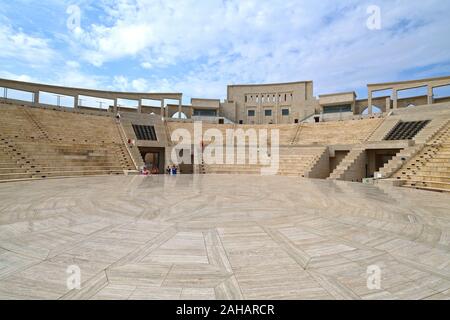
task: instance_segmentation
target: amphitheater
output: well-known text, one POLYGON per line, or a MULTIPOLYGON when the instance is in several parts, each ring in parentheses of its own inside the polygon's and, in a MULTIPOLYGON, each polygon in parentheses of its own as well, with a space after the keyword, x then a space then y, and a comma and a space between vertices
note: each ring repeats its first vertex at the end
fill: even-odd
MULTIPOLYGON (((0 299, 328 299, 450 299, 450 97, 435 98, 432 90, 450 84, 450 77, 435 78, 368 85, 368 98, 358 100, 354 91, 314 97, 312 81, 279 84, 228 86, 227 100, 191 99, 191 105, 182 105, 182 93, 127 93, 63 87, 0 79, 0 181, 0 299), (202 136, 209 130, 226 135, 227 130, 274 130, 278 132, 279 167, 276 175, 261 175, 262 164, 246 161, 238 164, 204 162, 202 155, 213 141, 195 141, 181 149, 173 137, 179 129, 195 136, 199 122, 202 136), (199 161, 180 163, 178 176, 164 174, 176 154, 176 159, 200 157, 199 161), (421 87, 428 89, 426 95, 400 98, 399 91, 421 87), (87 96, 103 99, 97 108, 83 103, 87 96), (69 286, 72 273, 77 269, 80 284, 76 288, 69 286), (139 174, 144 166, 162 173, 146 176, 139 174), (56 104, 45 101, 42 97, 50 92, 57 98, 56 104), (374 92, 392 90, 392 95, 372 97, 374 92), (62 96, 71 98, 72 106, 60 105, 62 96), (135 106, 121 104, 122 100, 136 101, 135 106)), ((256 147, 244 140, 245 151, 256 147)))

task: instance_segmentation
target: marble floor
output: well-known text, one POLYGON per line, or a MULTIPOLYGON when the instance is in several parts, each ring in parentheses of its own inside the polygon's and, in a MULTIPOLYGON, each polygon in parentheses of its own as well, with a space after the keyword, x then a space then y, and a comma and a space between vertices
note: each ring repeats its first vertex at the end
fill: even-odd
POLYGON ((383 187, 354 183, 272 176, 186 176, 173 177, 113 176, 0 184, 0 299, 450 299, 450 195, 403 188, 383 187), (67 272, 75 267, 79 271, 80 289, 73 288, 73 274, 67 272), (376 275, 371 273, 375 265, 376 275))

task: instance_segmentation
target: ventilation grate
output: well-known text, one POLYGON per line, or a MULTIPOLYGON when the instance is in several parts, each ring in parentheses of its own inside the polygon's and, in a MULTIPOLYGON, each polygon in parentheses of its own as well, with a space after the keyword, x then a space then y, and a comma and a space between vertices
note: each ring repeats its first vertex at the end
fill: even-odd
POLYGON ((402 122, 398 123, 391 131, 384 140, 411 140, 431 121, 427 120, 426 121, 422 121, 402 122))
POLYGON ((157 138, 154 126, 140 125, 136 125, 132 124, 135 133, 138 140, 155 141, 157 141, 157 138))

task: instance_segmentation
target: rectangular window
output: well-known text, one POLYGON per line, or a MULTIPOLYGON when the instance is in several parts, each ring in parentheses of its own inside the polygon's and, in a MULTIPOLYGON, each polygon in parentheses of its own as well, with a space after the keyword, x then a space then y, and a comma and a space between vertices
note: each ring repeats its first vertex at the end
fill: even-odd
POLYGON ((289 116, 289 109, 282 109, 282 116, 289 116))
POLYGON ((157 141, 157 138, 154 126, 136 125, 132 124, 135 133, 138 140, 155 141, 157 141))
POLYGON ((334 106, 325 106, 323 107, 323 111, 325 114, 334 113, 348 112, 352 112, 352 108, 351 105, 338 105, 334 106))
POLYGON ((268 117, 272 116, 272 110, 265 110, 265 116, 268 117))
POLYGON ((248 110, 248 117, 254 117, 255 115, 255 110, 248 110))
POLYGON ((199 116, 212 117, 216 117, 217 115, 217 114, 216 110, 212 109, 211 110, 207 109, 194 109, 193 116, 199 116))

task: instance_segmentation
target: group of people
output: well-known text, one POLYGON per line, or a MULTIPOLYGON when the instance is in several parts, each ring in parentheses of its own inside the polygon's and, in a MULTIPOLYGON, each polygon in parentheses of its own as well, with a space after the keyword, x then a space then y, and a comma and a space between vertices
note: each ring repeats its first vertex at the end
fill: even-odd
MULTIPOLYGON (((147 167, 148 166, 144 166, 141 170, 141 175, 147 176, 152 175, 156 175, 160 173, 158 168, 157 167, 153 167, 150 171, 147 167)), ((166 170, 166 174, 171 175, 177 175, 179 172, 179 168, 175 165, 171 165, 173 166, 168 166, 166 170)))
POLYGON ((141 175, 147 176, 151 174, 151 175, 155 175, 159 174, 159 169, 157 167, 153 167, 150 171, 146 166, 144 167, 143 167, 141 171, 141 175))
POLYGON ((178 173, 178 167, 175 165, 171 165, 173 166, 168 166, 166 170, 166 173, 170 175, 177 175, 178 173))

